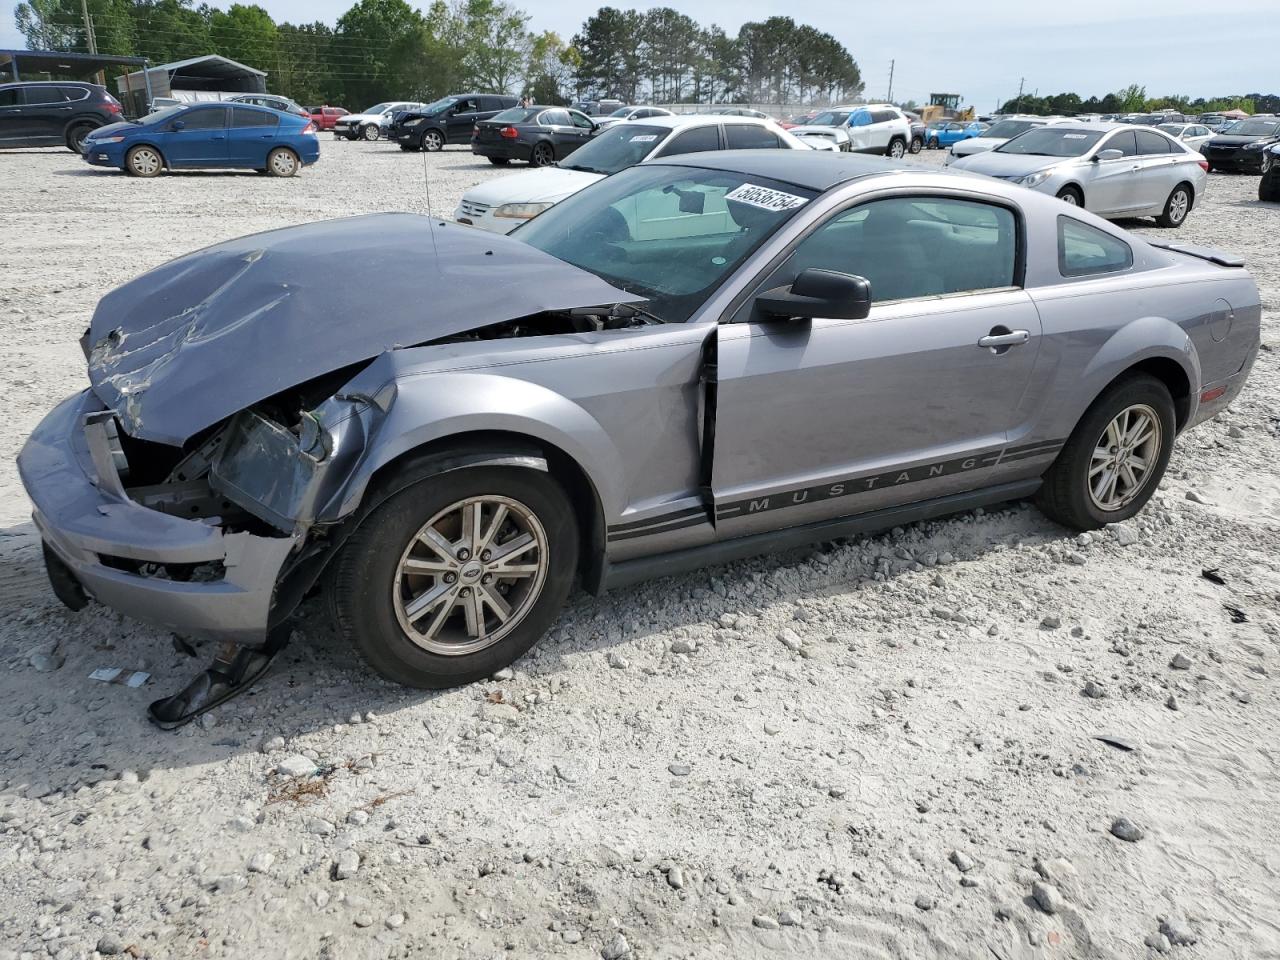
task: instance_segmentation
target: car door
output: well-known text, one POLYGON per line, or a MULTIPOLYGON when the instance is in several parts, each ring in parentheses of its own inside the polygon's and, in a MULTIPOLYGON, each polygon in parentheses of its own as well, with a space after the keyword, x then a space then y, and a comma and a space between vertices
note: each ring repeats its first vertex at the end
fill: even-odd
POLYGON ((542 129, 542 134, 551 143, 556 159, 566 156, 569 151, 568 144, 571 139, 576 139, 569 116, 568 110, 561 108, 554 108, 544 111, 538 118, 538 124, 542 129))
POLYGON ((472 129, 477 121, 477 115, 479 111, 479 104, 476 97, 461 99, 450 108, 445 122, 447 139, 449 143, 462 143, 470 141, 472 129))
POLYGON ((249 167, 255 169, 265 169, 267 153, 275 146, 280 118, 276 114, 243 106, 232 106, 230 117, 230 124, 227 131, 228 158, 231 165, 249 167))
POLYGON ((897 118, 893 112, 885 110, 871 111, 872 122, 869 128, 869 137, 868 148, 878 152, 887 150, 893 133, 894 122, 897 118))
POLYGON ((572 152, 590 140, 596 131, 596 124, 590 117, 578 111, 568 110, 571 127, 569 135, 566 139, 564 156, 572 152))
POLYGON ((229 155, 227 132, 227 119, 228 107, 219 105, 194 107, 185 111, 168 122, 161 147, 170 166, 175 168, 209 165, 220 165, 227 162, 229 155))
POLYGON ((1177 158, 1183 154, 1172 154, 1170 148, 1176 146, 1171 140, 1157 132, 1139 129, 1135 132, 1138 166, 1134 189, 1133 200, 1137 208, 1152 209, 1158 206, 1162 207, 1180 178, 1176 168, 1177 158))
POLYGON ((751 296, 717 332, 717 406, 712 479, 719 536, 728 537, 884 508, 998 483, 1010 470, 999 465, 1012 430, 1026 419, 1022 406, 1040 342, 1040 322, 1035 306, 1021 286, 1021 216, 1005 202, 932 192, 873 199, 835 213, 798 242, 780 266, 761 278, 753 294, 788 285, 805 269, 832 270, 869 279, 873 303, 866 319, 780 320, 761 313, 751 296))
POLYGON ((21 109, 22 124, 27 132, 27 137, 40 142, 60 143, 64 140, 66 124, 75 110, 59 86, 40 84, 26 87, 23 91, 23 105, 21 109))
POLYGON ((22 112, 21 87, 10 87, 0 90, 0 144, 23 140, 26 136, 26 129, 22 112))
POLYGON ((873 137, 871 112, 860 108, 851 113, 848 119, 848 133, 850 140, 850 150, 854 152, 864 152, 872 149, 872 141, 873 137))
MULTIPOLYGON (((1135 209, 1139 206, 1133 200, 1134 185, 1140 164, 1137 159, 1137 145, 1134 130, 1117 130, 1099 142, 1093 154, 1095 158, 1105 150, 1119 150, 1122 156, 1112 159, 1096 159, 1086 170, 1088 181, 1085 186, 1085 206, 1089 211, 1105 215, 1135 209)), ((1063 136, 1084 136, 1084 134, 1066 134, 1063 136)))

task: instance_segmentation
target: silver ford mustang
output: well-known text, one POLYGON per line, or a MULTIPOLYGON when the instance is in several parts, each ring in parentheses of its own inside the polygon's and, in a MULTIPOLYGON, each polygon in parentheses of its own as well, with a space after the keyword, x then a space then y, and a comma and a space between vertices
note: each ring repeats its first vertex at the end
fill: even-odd
MULTIPOLYGON (((1056 199, 992 179, 912 167, 899 161, 779 151, 730 151, 639 165, 583 190, 505 237, 411 215, 379 215, 289 228, 221 244, 177 259, 106 295, 84 340, 91 387, 59 404, 36 430, 18 458, 56 594, 74 608, 94 599, 139 619, 272 652, 285 620, 309 592, 327 593, 339 627, 380 674, 412 686, 440 687, 482 679, 528 650, 552 623, 576 578, 593 591, 755 554, 1030 496, 1063 525, 1086 530, 1134 516, 1160 483, 1177 433, 1219 413, 1241 391, 1259 347, 1260 294, 1240 261, 1214 250, 1151 243, 1056 199), (377 270, 386 300, 373 309, 349 287, 297 284, 293 277, 377 270)), ((156 721, 181 719, 250 679, 267 657, 223 660, 186 698, 152 711, 156 721)))

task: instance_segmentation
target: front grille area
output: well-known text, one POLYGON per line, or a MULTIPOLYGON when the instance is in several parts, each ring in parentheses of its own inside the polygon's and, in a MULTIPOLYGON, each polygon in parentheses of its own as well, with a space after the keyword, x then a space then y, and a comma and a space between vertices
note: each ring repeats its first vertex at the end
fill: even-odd
POLYGON ((463 199, 460 204, 460 209, 463 215, 473 219, 482 218, 491 209, 490 205, 467 200, 463 199))

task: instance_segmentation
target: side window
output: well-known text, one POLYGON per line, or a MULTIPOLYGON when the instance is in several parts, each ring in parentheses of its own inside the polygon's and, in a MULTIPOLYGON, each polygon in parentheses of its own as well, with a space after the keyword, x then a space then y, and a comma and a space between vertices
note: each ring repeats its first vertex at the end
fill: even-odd
POLYGON ((1137 150, 1139 155, 1155 155, 1168 154, 1170 150, 1170 141, 1162 135, 1148 131, 1136 130, 1137 150))
POLYGON ((1057 222, 1059 271, 1063 277, 1078 277, 1112 273, 1129 269, 1133 264, 1133 254, 1128 244, 1097 228, 1066 216, 1059 216, 1057 222))
POLYGON ((718 129, 717 125, 706 125, 687 130, 673 138, 661 152, 661 156, 671 156, 703 151, 714 151, 720 148, 719 142, 718 129))
POLYGON ((571 122, 568 112, 562 109, 554 109, 546 111, 540 115, 539 120, 540 125, 547 126, 569 126, 571 122))
POLYGON ((863 110, 858 110, 851 115, 848 122, 850 126, 857 127, 866 126, 872 124, 872 118, 870 112, 863 110))
POLYGON ((476 112, 479 108, 476 99, 467 99, 456 104, 454 109, 456 113, 471 113, 476 112))
POLYGON ((767 287, 791 282, 805 269, 816 268, 865 277, 870 283, 874 302, 925 298, 1013 287, 1017 279, 1018 224, 1012 211, 1004 207, 981 202, 940 197, 905 197, 874 201, 837 214, 802 242, 767 287))
POLYGON ((1125 157, 1129 157, 1138 155, 1135 131, 1123 131, 1114 135, 1103 143, 1101 149, 1119 149, 1125 157))
POLYGON ((231 124, 235 128, 254 127, 274 127, 278 125, 278 118, 270 114, 257 110, 248 109, 243 107, 232 107, 231 124))
POLYGON ((64 102, 65 98, 60 87, 52 86, 33 86, 25 89, 25 102, 29 105, 34 105, 64 102))
POLYGON ((0 89, 0 107, 12 107, 18 105, 18 97, 19 89, 14 88, 8 89, 0 89))
POLYGON ((89 92, 88 88, 78 87, 62 87, 61 91, 64 98, 69 101, 80 101, 88 98, 89 92))
POLYGON ((725 124, 726 141, 728 149, 768 149, 780 147, 779 139, 774 132, 762 126, 742 124, 725 124))
POLYGON ((226 110, 220 107, 192 110, 174 119, 184 121, 184 130, 213 130, 225 127, 226 119, 226 110))
POLYGON ((569 114, 571 121, 574 126, 579 128, 590 129, 594 126, 594 122, 587 116, 576 111, 570 111, 569 114))

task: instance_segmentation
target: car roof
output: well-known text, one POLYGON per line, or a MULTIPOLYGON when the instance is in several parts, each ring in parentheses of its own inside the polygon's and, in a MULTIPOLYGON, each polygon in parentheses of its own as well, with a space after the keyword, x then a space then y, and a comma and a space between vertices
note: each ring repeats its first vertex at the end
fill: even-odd
POLYGON ((659 126, 675 128, 698 126, 726 123, 744 123, 762 125, 771 125, 775 122, 767 118, 720 114, 695 114, 687 114, 669 115, 646 118, 635 121, 623 121, 627 123, 632 122, 649 126, 659 126))
POLYGON ((902 172, 915 172, 962 177, 962 173, 921 167, 917 164, 880 157, 834 152, 822 152, 798 150, 760 149, 756 150, 737 150, 687 154, 653 160, 649 164, 665 164, 707 168, 773 179, 820 192, 824 192, 839 184, 860 178, 902 172))

